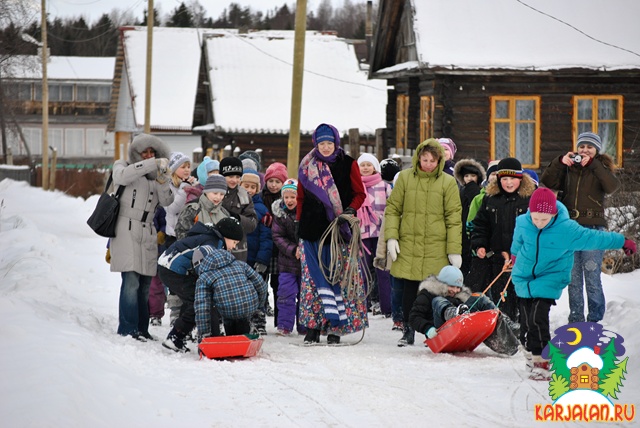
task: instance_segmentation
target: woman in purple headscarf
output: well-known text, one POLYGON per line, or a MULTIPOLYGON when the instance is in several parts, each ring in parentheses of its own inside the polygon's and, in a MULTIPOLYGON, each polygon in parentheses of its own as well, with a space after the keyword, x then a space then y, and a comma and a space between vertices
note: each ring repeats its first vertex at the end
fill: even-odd
MULTIPOLYGON (((321 237, 332 221, 342 214, 354 215, 364 201, 366 196, 357 162, 340 148, 340 139, 338 131, 332 125, 320 124, 314 132, 312 137, 314 148, 302 160, 299 169, 297 195, 297 230, 301 245, 302 281, 300 295, 300 323, 308 329, 304 340, 306 344, 318 343, 322 333, 328 333, 327 343, 332 344, 340 343, 340 336, 361 330, 368 326, 365 296, 350 297, 341 287, 339 283, 331 284, 325 278, 321 265, 329 266, 330 258, 330 248, 325 244, 321 255, 318 250, 321 237)), ((346 234, 350 234, 345 222, 340 229, 346 234)), ((342 257, 346 256, 347 249, 343 248, 342 257)))

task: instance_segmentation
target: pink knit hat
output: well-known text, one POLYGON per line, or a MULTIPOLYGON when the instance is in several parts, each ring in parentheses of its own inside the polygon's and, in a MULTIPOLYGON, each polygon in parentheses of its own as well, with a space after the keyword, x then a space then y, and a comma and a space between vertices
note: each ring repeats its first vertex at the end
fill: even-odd
POLYGON ((274 162, 267 168, 264 179, 266 183, 270 178, 275 178, 279 180, 283 183, 287 180, 288 176, 287 167, 283 164, 279 162, 274 162))
POLYGON ((534 191, 530 199, 529 204, 529 209, 531 213, 535 212, 540 213, 553 214, 553 215, 557 214, 558 210, 556 204, 556 196, 553 191, 547 188, 540 187, 534 191))
POLYGON ((452 139, 448 138, 439 138, 438 141, 442 146, 447 146, 447 147, 451 153, 451 158, 453 159, 454 158, 457 151, 457 147, 455 143, 452 139))

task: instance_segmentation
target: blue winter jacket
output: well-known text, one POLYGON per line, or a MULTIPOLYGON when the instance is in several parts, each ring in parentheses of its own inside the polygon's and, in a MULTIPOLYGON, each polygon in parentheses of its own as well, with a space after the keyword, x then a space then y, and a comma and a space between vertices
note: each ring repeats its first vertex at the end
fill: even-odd
POLYGON ((524 298, 541 298, 556 299, 560 298, 563 289, 570 283, 575 251, 601 250, 622 248, 625 239, 622 234, 586 228, 569 218, 568 210, 561 202, 557 202, 558 213, 544 229, 538 229, 532 222, 530 211, 517 217, 511 253, 516 256, 516 261, 511 274, 517 296, 524 298))
POLYGON ((194 306, 196 315, 195 319, 199 334, 204 337, 211 336, 211 310, 214 305, 224 319, 248 319, 260 307, 264 307, 267 297, 267 285, 260 275, 244 262, 238 260, 228 251, 214 249, 212 253, 206 256, 196 268, 196 272, 199 276, 196 286, 194 306))
POLYGON ((247 234, 247 239, 248 253, 247 262, 252 268, 257 261, 267 266, 269 265, 272 253, 273 245, 271 229, 262 222, 263 217, 268 213, 268 209, 264 203, 260 194, 256 193, 252 198, 258 222, 258 226, 251 233, 247 234))
POLYGON ((200 222, 196 222, 192 228, 187 233, 186 237, 175 242, 166 250, 161 255, 158 259, 158 264, 178 274, 185 275, 193 268, 192 263, 192 258, 194 250, 203 245, 209 245, 216 249, 220 249, 224 248, 224 238, 214 226, 208 226, 200 222))

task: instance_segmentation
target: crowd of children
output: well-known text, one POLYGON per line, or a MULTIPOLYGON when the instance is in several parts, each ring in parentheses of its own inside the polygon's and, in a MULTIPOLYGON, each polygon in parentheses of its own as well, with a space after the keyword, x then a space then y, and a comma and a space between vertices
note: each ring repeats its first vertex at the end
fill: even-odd
MULTIPOLYGON (((167 151, 155 136, 136 137, 134 160, 151 173, 144 177, 171 191, 172 199, 164 197, 154 220, 158 247, 158 274, 152 280, 148 299, 152 325, 160 325, 164 312, 165 286, 173 326, 162 346, 177 352, 188 352, 186 342, 195 327, 199 336, 254 333, 267 334, 266 318, 272 316, 277 336, 304 335, 304 343, 317 343, 325 333, 329 344, 340 344, 340 337, 368 326, 367 312, 392 319, 392 329, 403 331, 397 346, 413 345, 416 331, 432 339, 445 321, 469 310, 500 309, 511 334, 517 335, 533 377, 547 379, 548 363, 540 356, 550 337, 549 309, 571 283, 571 321, 584 321, 582 287, 583 269, 589 301, 589 320, 600 321, 604 314, 604 299, 595 268, 587 272, 580 262, 602 262, 602 250, 622 248, 628 256, 637 250, 634 242, 616 233, 606 232, 601 198, 619 187, 612 161, 602 153, 602 142, 595 133, 580 134, 575 148, 583 158, 576 163, 571 152, 552 161, 539 182, 535 171, 525 170, 519 160, 511 157, 488 162, 487 167, 473 159, 454 160, 458 148, 451 138, 427 139, 416 148, 411 167, 403 170, 393 158, 380 161, 370 152, 353 159, 342 149, 336 128, 322 123, 313 134, 314 148, 302 159, 295 177, 289 177, 286 165, 275 161, 262 173, 261 157, 253 150, 218 160, 205 157, 192 176, 190 158, 179 152, 151 164, 146 159, 167 151), (348 278, 327 275, 326 268, 334 261, 347 272, 350 264, 357 263, 357 276, 348 278), (359 228, 363 253, 350 254, 354 227, 359 228), (267 283, 272 287, 273 309, 268 301, 267 283), (576 187, 575 174, 589 178, 576 187), (324 235, 330 236, 323 248, 324 235)), ((143 320, 127 319, 121 304, 121 334, 151 339, 143 320)), ((123 272, 123 286, 139 277, 143 289, 156 270, 146 269, 143 273, 123 272)), ((117 252, 121 240, 110 243, 115 261, 123 259, 117 252)))

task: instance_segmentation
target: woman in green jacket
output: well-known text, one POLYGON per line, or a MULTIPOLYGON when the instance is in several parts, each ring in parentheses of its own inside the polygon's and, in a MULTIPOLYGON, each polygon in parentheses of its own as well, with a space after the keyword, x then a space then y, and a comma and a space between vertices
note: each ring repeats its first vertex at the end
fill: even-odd
POLYGON ((385 227, 384 234, 392 261, 391 274, 403 287, 403 297, 404 329, 398 347, 414 344, 414 330, 409 326, 408 316, 417 294, 419 283, 430 275, 437 275, 444 266, 450 264, 460 269, 461 264, 461 242, 462 238, 461 205, 458 187, 455 179, 443 171, 445 162, 443 149, 436 139, 428 139, 418 146, 414 155, 412 168, 401 171, 388 201, 385 213, 385 227))

